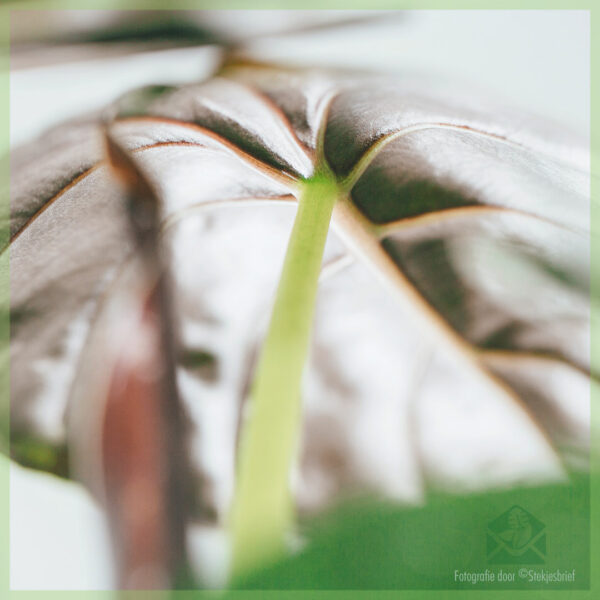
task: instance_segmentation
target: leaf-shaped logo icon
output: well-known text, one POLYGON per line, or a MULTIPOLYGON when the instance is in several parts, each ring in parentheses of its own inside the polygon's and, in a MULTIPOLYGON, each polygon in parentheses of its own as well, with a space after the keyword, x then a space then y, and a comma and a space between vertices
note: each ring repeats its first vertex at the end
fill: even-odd
POLYGON ((528 515, 524 510, 519 507, 514 507, 510 512, 508 518, 509 529, 501 533, 500 536, 503 540, 507 541, 513 548, 520 548, 526 545, 530 540, 532 536, 532 527, 529 521, 528 515))
POLYGON ((546 534, 544 524, 522 507, 515 505, 500 515, 488 524, 487 536, 488 562, 498 564, 541 564, 545 561, 546 545, 546 534))

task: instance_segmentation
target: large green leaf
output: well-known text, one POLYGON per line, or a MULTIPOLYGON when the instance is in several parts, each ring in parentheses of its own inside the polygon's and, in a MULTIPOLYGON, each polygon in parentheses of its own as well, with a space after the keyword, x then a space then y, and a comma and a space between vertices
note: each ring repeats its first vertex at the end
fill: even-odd
MULTIPOLYGON (((577 477, 570 485, 545 486, 466 496, 433 495, 424 507, 401 508, 397 505, 364 499, 339 507, 306 528, 304 547, 295 555, 236 582, 238 588, 251 589, 376 590, 439 589, 541 589, 545 595, 548 589, 590 589, 589 561, 590 541, 589 514, 589 480, 577 477), (495 541, 489 525, 516 505, 537 521, 540 555, 534 552, 539 564, 531 564, 531 557, 494 561, 495 541), (534 580, 537 573, 556 578, 557 571, 565 580, 548 582, 534 580)), ((531 531, 525 531, 525 542, 534 537, 531 531)))

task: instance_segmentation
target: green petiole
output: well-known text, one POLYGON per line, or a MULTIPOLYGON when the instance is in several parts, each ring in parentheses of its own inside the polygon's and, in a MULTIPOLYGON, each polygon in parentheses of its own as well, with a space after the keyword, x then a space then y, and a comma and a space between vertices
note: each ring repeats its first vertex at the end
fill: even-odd
POLYGON ((309 345, 320 269, 332 211, 339 192, 337 184, 329 173, 316 175, 304 182, 297 213, 289 242, 269 327, 258 364, 250 398, 250 412, 241 434, 236 490, 232 514, 233 542, 232 573, 235 578, 281 555, 285 550, 285 537, 293 525, 293 512, 289 488, 290 470, 298 443, 301 415, 301 380, 309 345))

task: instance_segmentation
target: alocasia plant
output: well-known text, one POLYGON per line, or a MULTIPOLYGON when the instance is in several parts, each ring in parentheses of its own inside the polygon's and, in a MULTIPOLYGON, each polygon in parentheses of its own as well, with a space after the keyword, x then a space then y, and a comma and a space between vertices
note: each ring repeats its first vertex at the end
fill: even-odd
MULTIPOLYGON (((51 448, 60 449, 69 436, 82 456, 95 456, 98 408, 91 401, 109 375, 121 341, 113 323, 122 323, 136 262, 120 191, 105 158, 102 123, 153 185, 162 202, 162 238, 169 252, 181 346, 177 380, 191 428, 190 454, 198 485, 196 518, 224 526, 234 503, 234 538, 242 545, 258 538, 267 556, 289 526, 286 491, 289 474, 296 511, 309 516, 352 490, 369 490, 405 503, 421 502, 428 490, 470 491, 563 478, 571 469, 586 469, 589 440, 589 182, 587 148, 554 126, 473 96, 416 79, 233 63, 206 82, 173 88, 159 86, 131 92, 104 113, 62 125, 13 155, 11 213, 11 368, 13 457, 66 474, 51 448), (242 430, 238 489, 234 491, 238 424, 242 430), (300 207, 285 266, 283 262, 299 199, 300 207), (270 326, 269 321, 281 268, 284 272, 270 326)), ((252 556, 236 556, 241 569, 263 559, 255 547, 252 556)))

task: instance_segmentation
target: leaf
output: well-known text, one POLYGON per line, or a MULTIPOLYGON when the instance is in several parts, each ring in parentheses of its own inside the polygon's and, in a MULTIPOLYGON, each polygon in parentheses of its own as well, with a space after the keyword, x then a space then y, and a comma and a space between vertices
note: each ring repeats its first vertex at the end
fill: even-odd
MULTIPOLYGON (((563 478, 570 469, 586 468, 589 440, 589 161, 585 146, 558 128, 479 98, 420 79, 232 64, 208 82, 123 99, 108 111, 116 116, 110 128, 158 189, 163 199, 163 234, 169 246, 184 356, 204 352, 218 368, 209 375, 182 358, 177 379, 193 431, 193 461, 202 489, 199 514, 214 514, 216 523, 225 522, 232 495, 237 427, 269 315, 301 184, 313 175, 317 162, 326 160, 344 197, 335 206, 321 274, 311 351, 303 382, 303 437, 294 482, 295 503, 302 514, 313 514, 340 496, 362 488, 402 502, 417 502, 433 490, 469 491, 563 478)), ((120 195, 104 163, 98 122, 93 119, 62 125, 14 154, 11 226, 11 309, 21 316, 11 329, 12 430, 59 444, 70 435, 73 447, 90 449, 97 412, 93 399, 118 340, 109 316, 120 309, 131 275, 131 246, 120 195)))
POLYGON ((577 571, 575 581, 552 582, 552 589, 589 589, 590 574, 589 563, 590 533, 587 507, 584 500, 589 492, 588 477, 576 477, 569 485, 538 486, 460 496, 435 495, 423 507, 404 507, 367 498, 348 502, 325 514, 304 530, 305 545, 295 555, 237 581, 236 588, 248 589, 377 590, 527 589, 531 595, 537 587, 539 597, 547 597, 548 583, 529 580, 518 576, 520 564, 493 565, 487 562, 486 529, 488 522, 516 501, 527 506, 544 521, 548 543, 546 561, 542 569, 548 573, 577 571), (494 574, 495 580, 483 579, 475 581, 459 576, 466 573, 494 574), (498 581, 498 570, 515 574, 514 581, 498 581))
POLYGON ((333 31, 339 28, 366 24, 383 19, 403 20, 402 13, 363 10, 321 11, 288 10, 284 12, 248 11, 213 11, 179 10, 109 10, 80 13, 70 11, 36 10, 36 18, 32 20, 30 11, 15 11, 11 20, 11 65, 13 69, 77 60, 105 58, 109 55, 118 56, 139 52, 154 52, 172 48, 210 46, 221 49, 238 49, 257 39, 324 30, 333 31))

